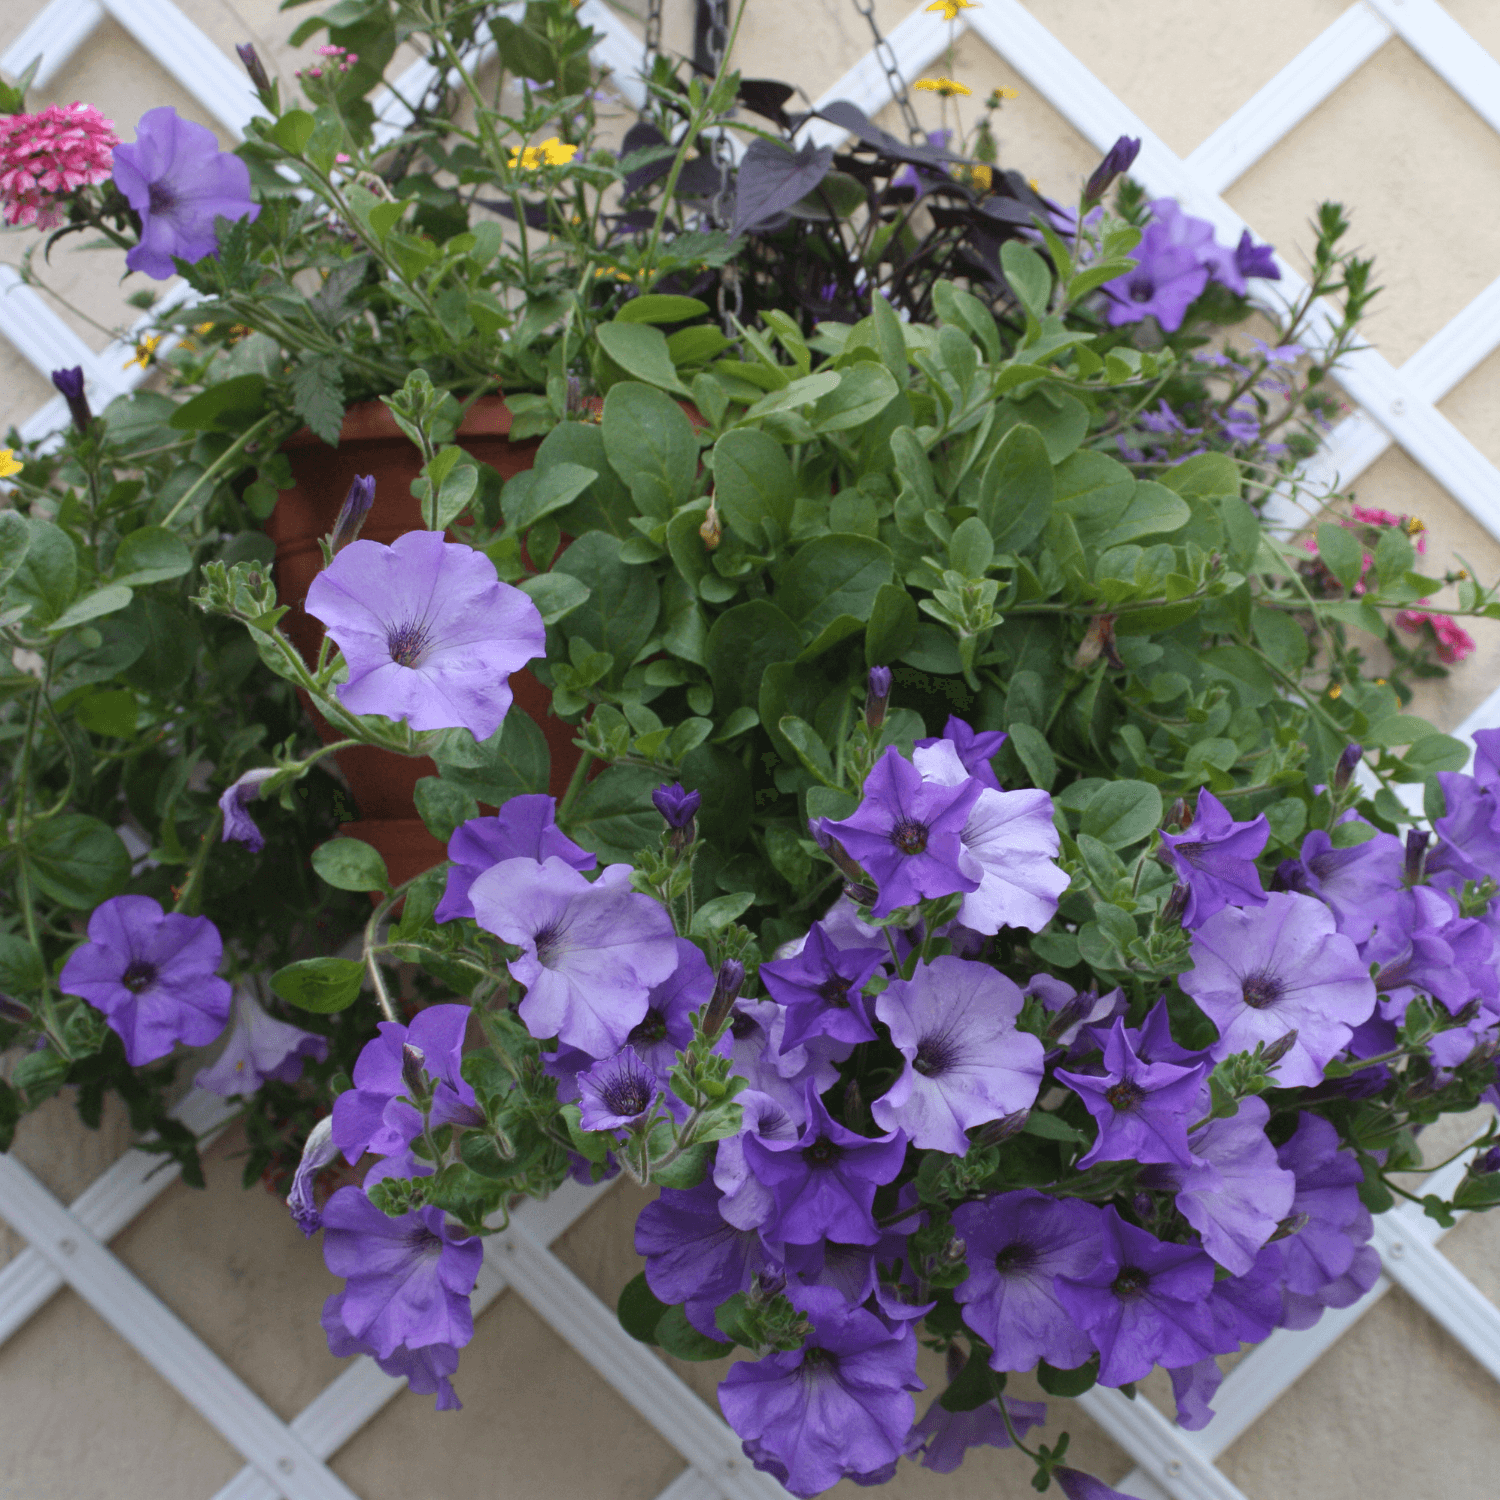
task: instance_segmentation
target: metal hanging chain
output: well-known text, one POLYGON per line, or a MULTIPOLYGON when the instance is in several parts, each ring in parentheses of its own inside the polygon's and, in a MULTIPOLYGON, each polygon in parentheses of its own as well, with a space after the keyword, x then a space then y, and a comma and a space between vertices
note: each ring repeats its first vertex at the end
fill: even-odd
MULTIPOLYGON (((644 58, 642 68, 643 81, 649 79, 654 69, 655 62, 661 51, 663 0, 648 0, 644 36, 644 58)), ((641 117, 645 118, 650 109, 651 99, 649 90, 645 90, 641 110, 641 117)))
POLYGON ((906 83, 900 72, 897 59, 892 48, 879 29, 875 14, 873 0, 853 0, 855 7, 866 20, 874 39, 874 52, 888 79, 894 101, 897 105, 912 142, 922 144, 926 142, 926 135, 913 108, 906 83))
MULTIPOLYGON (((721 124, 713 137, 712 152, 719 174, 719 186, 711 207, 711 218, 720 228, 728 228, 732 216, 731 172, 733 157, 727 130, 721 124)), ((711 77, 716 79, 721 71, 729 43, 729 0, 700 0, 707 9, 706 52, 711 77)), ((734 265, 725 265, 720 272, 717 303, 722 330, 727 338, 734 339, 737 335, 736 321, 743 310, 743 291, 734 265)))

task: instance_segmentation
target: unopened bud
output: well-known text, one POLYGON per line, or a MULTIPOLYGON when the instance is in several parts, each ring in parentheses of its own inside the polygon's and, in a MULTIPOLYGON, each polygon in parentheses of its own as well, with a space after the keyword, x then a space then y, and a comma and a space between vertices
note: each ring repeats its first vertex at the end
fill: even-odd
POLYGON ((1300 1232, 1310 1222, 1310 1215, 1305 1212, 1298 1212, 1280 1220, 1268 1243, 1287 1238, 1300 1232))
POLYGON ((253 84, 258 92, 268 92, 272 86, 263 63, 259 57, 254 46, 250 43, 236 44, 235 49, 253 84))
POLYGON ((722 540, 722 527, 716 507, 711 500, 705 519, 699 528, 699 534, 704 543, 705 549, 711 552, 718 548, 722 540))
POLYGON ((1483 1175, 1500 1171, 1500 1145, 1496 1145, 1483 1152, 1476 1154, 1471 1163, 1469 1170, 1472 1175, 1483 1175))
POLYGON ((1149 1220, 1155 1213, 1155 1201, 1148 1192, 1137 1192, 1132 1199, 1132 1207, 1137 1217, 1144 1220, 1149 1220))
POLYGON ((1099 202, 1117 177, 1127 171, 1133 163, 1141 149, 1142 139, 1119 136, 1086 182, 1083 195, 1085 206, 1091 207, 1099 202))
POLYGON ((402 1043, 401 1076, 409 1097, 415 1102, 419 1102, 426 1096, 428 1089, 427 1081, 424 1069, 425 1055, 421 1049, 409 1043, 402 1043))
POLYGON ((21 1024, 31 1020, 31 1013, 26 1007, 9 995, 0 993, 0 1021, 16 1024, 21 1024))
POLYGON ((673 830, 686 830, 691 828, 702 801, 701 791, 684 789, 680 782, 658 786, 651 794, 651 800, 669 828, 673 830))
POLYGON ((768 1303, 781 1293, 786 1288, 787 1280, 784 1270, 772 1268, 755 1274, 746 1299, 753 1305, 768 1303))
POLYGON ((1407 886, 1414 886, 1421 883, 1424 877, 1427 850, 1431 837, 1429 832, 1417 829, 1412 829, 1406 834, 1404 879, 1407 886))
POLYGON ((843 888, 843 893, 851 902, 860 907, 872 907, 879 896, 878 888, 862 881, 846 883, 843 888))
POLYGON ((1179 796, 1173 802, 1168 812, 1163 826, 1169 830, 1186 828, 1191 822, 1193 814, 1191 806, 1185 798, 1179 796))
POLYGON ((1279 863, 1272 877, 1270 889, 1274 892, 1300 892, 1306 890, 1307 882, 1306 870, 1301 861, 1295 858, 1289 858, 1279 863))
POLYGON ((1342 791, 1348 786, 1363 758, 1363 747, 1357 743, 1348 744, 1341 754, 1332 774, 1332 786, 1335 791, 1342 791))
POLYGON ((335 521, 329 540, 330 555, 335 555, 358 537, 363 524, 373 504, 375 493, 375 479, 373 475, 355 476, 335 521))
POLYGON ((737 960, 726 960, 720 964, 716 974, 714 990, 703 1019, 703 1033, 707 1038, 716 1039, 728 1018, 730 1010, 738 996, 744 981, 744 964, 737 960))
POLYGON ((74 426, 80 435, 86 434, 92 421, 92 413, 84 389, 84 378, 81 366, 76 366, 69 369, 62 369, 51 372, 51 381, 67 403, 74 426))
POLYGON ((1187 884, 1179 882, 1174 887, 1163 905, 1161 912, 1161 921, 1163 926, 1180 926, 1188 903, 1190 890, 1187 884))
MULTIPOLYGON (((864 870, 848 853, 838 839, 827 832, 826 827, 816 827, 811 819, 809 825, 813 829, 815 838, 847 880, 856 884, 864 883, 866 879, 864 870)), ((817 820, 821 823, 827 820, 817 820)))
POLYGON ((995 1146, 1021 1132, 1030 1116, 1030 1109, 1024 1109, 987 1123, 980 1128, 973 1139, 974 1145, 981 1148, 995 1146))
POLYGON ((866 725, 872 732, 880 729, 884 722, 892 688, 892 673, 888 667, 878 666, 870 669, 868 676, 865 716, 866 725))
POLYGON ((843 1095, 843 1111, 844 1123, 848 1128, 857 1129, 865 1122, 866 1108, 862 1092, 857 1078, 852 1078, 846 1084, 843 1095))
POLYGON ((1298 1038, 1298 1030, 1293 1028, 1266 1047, 1262 1055, 1263 1064, 1268 1068, 1284 1059, 1296 1043, 1298 1038))

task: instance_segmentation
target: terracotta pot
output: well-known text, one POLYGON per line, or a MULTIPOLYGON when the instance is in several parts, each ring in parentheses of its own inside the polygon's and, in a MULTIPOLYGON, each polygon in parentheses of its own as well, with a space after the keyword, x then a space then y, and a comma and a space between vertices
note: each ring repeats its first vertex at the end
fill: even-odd
MULTIPOLYGON (((375 498, 360 537, 386 543, 423 525, 420 506, 409 490, 421 467, 420 454, 382 403, 375 400, 347 409, 338 448, 331 448, 305 428, 284 444, 296 484, 282 493, 265 529, 276 545, 274 571, 280 602, 291 607, 282 626, 309 664, 315 662, 323 634, 322 624, 302 608, 309 588, 323 564, 318 540, 329 533, 355 475, 374 474, 375 498)), ((431 759, 406 757, 364 745, 339 752, 337 759, 358 803, 359 820, 342 825, 342 832, 370 843, 384 855, 392 880, 399 883, 442 861, 447 851, 415 814, 415 782, 437 772, 431 759)), ((491 465, 506 479, 532 466, 540 440, 510 442, 511 415, 501 396, 477 400, 458 432, 458 441, 474 458, 491 465)), ((516 705, 542 727, 551 753, 551 792, 560 799, 579 759, 571 726, 550 713, 550 692, 527 671, 510 675, 516 705)), ((314 713, 317 730, 326 743, 338 736, 314 713)))

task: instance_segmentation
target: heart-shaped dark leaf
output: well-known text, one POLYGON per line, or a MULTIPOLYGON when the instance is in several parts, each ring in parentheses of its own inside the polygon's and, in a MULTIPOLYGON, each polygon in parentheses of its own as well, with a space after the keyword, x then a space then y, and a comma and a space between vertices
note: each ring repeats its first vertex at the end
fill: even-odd
POLYGON ((737 90, 737 100, 754 113, 774 121, 785 129, 791 129, 792 122, 784 107, 797 91, 792 87, 778 81, 763 79, 742 79, 737 90))
POLYGON ((833 159, 833 149, 806 144, 796 153, 764 138, 756 138, 746 150, 738 172, 735 217, 731 235, 737 235, 782 213, 817 187, 829 170, 833 159))
POLYGON ((849 132, 865 145, 894 160, 924 165, 941 165, 960 159, 939 148, 906 143, 877 126, 852 102, 839 99, 816 111, 819 116, 849 132))

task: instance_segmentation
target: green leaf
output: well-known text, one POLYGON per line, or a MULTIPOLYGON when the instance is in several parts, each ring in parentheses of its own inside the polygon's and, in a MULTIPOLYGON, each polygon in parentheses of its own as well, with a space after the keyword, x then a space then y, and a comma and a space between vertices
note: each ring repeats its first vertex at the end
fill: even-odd
POLYGON ((429 753, 438 764, 440 777, 483 802, 498 806, 516 795, 545 792, 549 783, 550 756, 544 732, 529 715, 514 707, 494 734, 481 743, 466 729, 444 730, 429 753))
POLYGON ((438 777, 423 777, 417 781, 414 791, 415 804, 419 815, 433 836, 446 843, 461 824, 479 815, 477 800, 461 788, 438 777))
POLYGON ((596 649, 613 654, 616 663, 606 681, 611 688, 617 686, 653 632, 660 612, 660 592, 651 569, 627 565, 621 558, 622 541, 606 533, 592 532, 574 542, 559 560, 553 572, 572 576, 589 589, 589 596, 570 612, 561 628, 570 639, 580 635, 596 649))
POLYGON ((761 682, 770 664, 794 660, 802 648, 803 635, 783 610, 767 600, 758 599, 729 609, 714 622, 709 634, 705 661, 714 687, 716 712, 729 712, 742 706, 758 707, 761 682))
POLYGON ((390 883, 384 859, 374 847, 358 839, 342 837, 327 841, 312 852, 311 861, 314 869, 324 881, 338 889, 357 892, 388 891, 390 883))
POLYGON ((598 476, 590 488, 556 518, 562 530, 572 536, 580 536, 591 530, 603 530, 623 538, 639 535, 629 522, 638 510, 630 491, 608 462, 601 425, 570 421, 560 423, 545 437, 536 455, 536 468, 540 470, 567 463, 594 470, 598 476))
POLYGON ((827 747, 812 725, 794 714, 781 717, 778 726, 781 734, 789 743, 806 769, 827 785, 835 785, 833 763, 827 747))
POLYGON ((1056 488, 1054 469, 1041 436, 1032 426, 1022 423, 1010 428, 983 472, 975 502, 977 516, 989 530, 998 551, 1018 553, 1031 546, 1042 533, 1052 513, 1056 488))
POLYGON ((64 814, 38 824, 29 830, 23 852, 34 884, 41 893, 69 908, 87 910, 122 891, 131 876, 131 857, 114 829, 95 818, 80 814, 64 814))
POLYGON ((7 595, 13 602, 30 602, 33 606, 33 619, 42 622, 50 621, 62 613, 72 601, 77 585, 77 555, 67 534, 51 523, 34 519, 27 519, 31 543, 13 573, 7 595))
POLYGON ((841 372, 838 386, 819 398, 809 419, 815 430, 821 433, 844 431, 861 426, 873 420, 898 394, 899 388, 896 379, 883 365, 862 361, 841 372))
POLYGON ((644 294, 630 300, 615 315, 615 323, 634 323, 663 324, 685 322, 709 312, 708 305, 696 298, 680 295, 658 294, 644 294))
POLYGON ((133 592, 129 587, 118 584, 111 584, 85 595, 60 615, 48 628, 51 633, 61 633, 92 620, 126 608, 132 602, 133 592))
POLYGON ((1413 745, 1437 733, 1434 726, 1416 715, 1394 714, 1369 727, 1360 738, 1366 748, 1390 748, 1403 745, 1413 745))
POLYGON ((169 419, 168 425, 175 430, 237 432, 254 421, 263 412, 266 377, 258 373, 250 373, 221 381, 179 406, 169 419))
POLYGON ((24 995, 41 988, 44 982, 45 972, 41 957, 30 944, 18 936, 0 934, 0 991, 12 995, 24 995))
POLYGON ((1445 734, 1433 733, 1413 743, 1402 758, 1403 763, 1422 777, 1432 776, 1440 772, 1461 772, 1468 763, 1469 749, 1463 742, 1445 734))
POLYGON ((987 1352, 981 1347, 972 1349, 962 1369, 938 1398, 938 1404, 944 1411, 959 1413, 975 1410, 1001 1394, 1003 1377, 989 1368, 987 1352))
POLYGON ((1351 589, 1360 578, 1364 554, 1363 548, 1353 532, 1336 523, 1326 523, 1317 528, 1318 557, 1346 589, 1351 589))
POLYGON ((865 628, 865 653, 867 666, 889 665, 898 660, 914 641, 919 619, 915 602, 904 587, 893 583, 883 585, 877 590, 865 628))
POLYGON ((341 364, 334 356, 313 356, 304 354, 294 370, 292 384, 294 411, 323 442, 336 447, 339 441, 344 413, 344 396, 341 364))
POLYGON ((1096 792, 1083 812, 1081 830, 1113 849, 1124 848, 1147 837, 1157 829, 1162 819, 1162 798, 1157 788, 1147 783, 1131 780, 1107 782, 1096 792))
POLYGON ((711 899, 698 908, 694 914, 690 932, 692 937, 709 938, 736 920, 754 903, 755 895, 754 891, 741 891, 711 899))
POLYGON ((738 428, 723 435, 714 447, 714 503, 733 533, 753 546, 764 546, 769 538, 763 523, 773 520, 783 538, 790 530, 796 489, 791 466, 783 446, 765 432, 752 428, 738 428))
POLYGON ((519 586, 535 603, 545 626, 555 624, 587 601, 590 596, 590 589, 571 574, 553 572, 534 576, 523 581, 519 586))
POLYGON ((701 1362, 724 1359, 732 1352, 734 1346, 727 1341, 719 1341, 702 1334, 688 1322, 682 1306, 675 1306, 668 1309, 656 1325, 655 1340, 666 1353, 686 1361, 701 1362))
POLYGON ((179 577, 189 572, 192 566, 192 554, 184 541, 177 534, 160 527, 148 526, 132 531, 121 539, 115 555, 112 582, 117 585, 140 586, 179 577))
POLYGON ((643 766, 612 766, 587 783, 564 830, 577 842, 607 862, 629 862, 639 850, 658 847, 662 821, 650 800, 650 792, 660 783, 660 777, 643 766))
POLYGON ((1228 454, 1214 452, 1195 455, 1166 470, 1161 481, 1167 488, 1186 498, 1213 498, 1225 496, 1240 496, 1242 477, 1239 467, 1228 454))
POLYGON ((1082 1365, 1072 1369, 1059 1369, 1041 1360, 1036 1371, 1036 1380, 1048 1394, 1061 1398, 1076 1398, 1090 1389, 1097 1383, 1099 1360, 1097 1354, 1082 1365))
POLYGON ((1071 1143, 1083 1143, 1087 1138, 1082 1132, 1056 1115, 1042 1110, 1033 1110, 1022 1127, 1022 1132, 1039 1138, 1071 1143))
POLYGON ((459 461, 440 481, 435 510, 431 518, 433 530, 443 531, 459 516, 470 503, 479 485, 480 471, 476 463, 459 461))
POLYGON ((742 420, 748 424, 774 413, 793 410, 819 402, 823 397, 836 389, 842 377, 839 371, 823 370, 815 374, 798 378, 761 398, 748 408, 742 420))
POLYGON ((282 114, 273 127, 271 133, 274 140, 286 151, 295 156, 301 156, 314 131, 315 121, 312 113, 299 109, 291 109, 282 114))
POLYGON ((611 360, 634 379, 684 397, 690 397, 691 393, 678 377, 663 332, 644 323, 616 321, 600 325, 595 331, 599 343, 611 360))
POLYGON ((1036 787, 1050 791, 1056 779, 1058 767, 1054 756, 1042 732, 1023 720, 1014 720, 1009 727, 1009 742, 1036 787))
POLYGON ((506 526, 517 532, 524 532, 541 519, 571 504, 599 478, 596 470, 567 462, 557 462, 545 468, 538 467, 518 473, 505 483, 500 502, 506 526))
POLYGON ((291 1004, 313 1013, 330 1014, 345 1010, 354 1002, 360 991, 365 971, 364 965, 356 960, 327 957, 318 957, 296 962, 281 969, 272 975, 270 982, 273 992, 291 1004))
POLYGON ((892 583, 895 565, 890 549, 876 539, 857 534, 834 534, 813 539, 803 545, 781 571, 775 598, 785 615, 800 626, 809 639, 814 638, 839 615, 868 619, 881 586, 892 583))
POLYGON ((1151 535, 1166 535, 1178 530, 1191 519, 1192 513, 1186 502, 1163 485, 1152 481, 1139 481, 1130 499, 1113 518, 1102 534, 1091 536, 1085 533, 1080 522, 1080 534, 1085 542, 1102 550, 1151 535))
POLYGON ((138 704, 134 693, 125 689, 91 692, 73 704, 73 715, 84 728, 92 733, 122 738, 134 736, 138 714, 138 704))
POLYGON ((1052 277, 1046 262, 1033 250, 1018 241, 1009 240, 1001 248, 1001 263, 1005 278, 1028 312, 1039 322, 1045 317, 1052 288, 1052 277))
POLYGON ((25 519, 16 511, 9 509, 0 510, 0 588, 7 584, 24 560, 31 543, 31 531, 25 519))
MULTIPOLYGON (((608 462, 629 489, 642 514, 664 521, 693 496, 698 468, 699 447, 690 421, 677 403, 647 386, 626 382, 613 386, 605 399, 601 429, 608 462)), ((641 324, 640 332, 653 332, 641 324)))
POLYGON ((636 1340, 649 1345, 656 1344, 655 1329, 669 1309, 669 1305, 662 1302, 651 1292, 643 1272, 636 1275, 620 1292, 616 1310, 621 1327, 636 1340))

